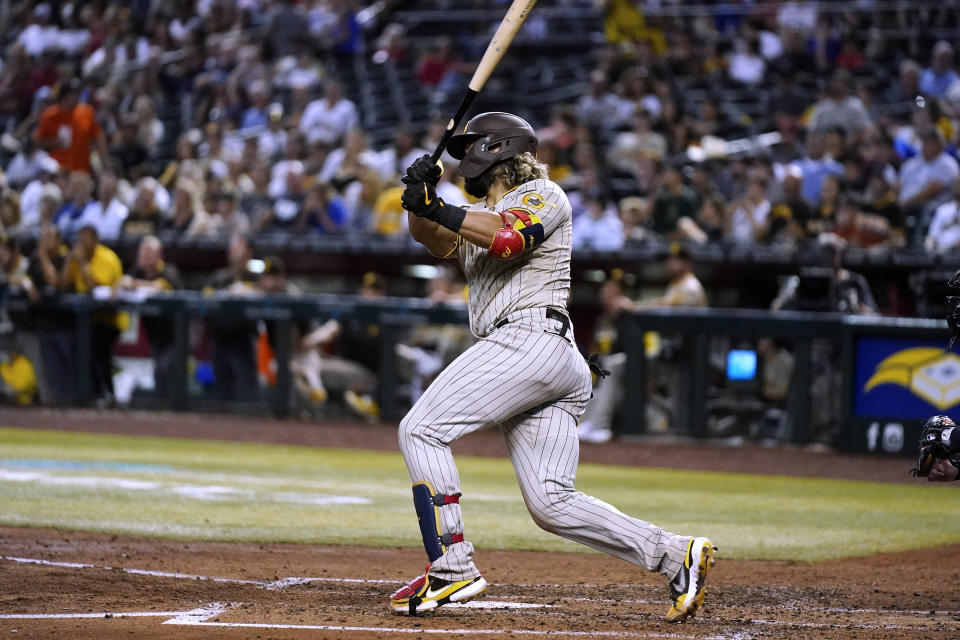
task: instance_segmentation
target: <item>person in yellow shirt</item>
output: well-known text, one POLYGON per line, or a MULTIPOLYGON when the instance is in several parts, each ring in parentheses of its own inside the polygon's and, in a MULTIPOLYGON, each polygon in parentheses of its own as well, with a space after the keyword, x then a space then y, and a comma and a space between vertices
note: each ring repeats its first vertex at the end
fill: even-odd
POLYGON ((402 188, 398 186, 389 188, 383 191, 376 200, 373 207, 373 219, 371 225, 371 229, 375 234, 383 236, 395 236, 405 231, 406 225, 406 215, 401 203, 402 188))
POLYGON ((37 380, 33 364, 24 354, 18 344, 14 343, 6 351, 6 359, 0 363, 0 378, 3 384, 3 395, 16 404, 25 405, 34 404, 37 394, 37 380))
MULTIPOLYGON (((85 226, 79 230, 76 240, 60 274, 61 286, 66 291, 72 290, 78 293, 94 293, 99 287, 116 288, 123 277, 122 263, 116 253, 109 248, 99 243, 99 234, 94 226, 85 226)), ((124 313, 109 311, 95 314, 93 318, 91 337, 91 370, 92 391, 97 399, 108 404, 113 401, 112 361, 113 346, 120 332, 127 327, 128 317, 124 313)))

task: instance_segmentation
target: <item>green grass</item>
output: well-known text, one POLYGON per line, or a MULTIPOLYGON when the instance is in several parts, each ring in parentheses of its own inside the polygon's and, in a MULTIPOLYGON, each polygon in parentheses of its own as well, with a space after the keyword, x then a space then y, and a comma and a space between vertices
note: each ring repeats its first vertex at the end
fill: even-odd
MULTIPOLYGON (((411 503, 408 477, 399 453, 30 430, 0 429, 0 525, 47 527, 198 540, 420 546, 419 534, 411 503), (360 504, 329 504, 329 496, 348 498, 360 504)), ((623 511, 681 534, 709 535, 726 558, 812 561, 960 542, 960 531, 953 516, 960 511, 960 493, 957 488, 832 480, 591 465, 580 466, 578 488, 611 503, 623 511)), ((481 548, 583 551, 582 547, 539 530, 527 516, 508 460, 458 457, 464 494, 463 505, 468 538, 481 548)))

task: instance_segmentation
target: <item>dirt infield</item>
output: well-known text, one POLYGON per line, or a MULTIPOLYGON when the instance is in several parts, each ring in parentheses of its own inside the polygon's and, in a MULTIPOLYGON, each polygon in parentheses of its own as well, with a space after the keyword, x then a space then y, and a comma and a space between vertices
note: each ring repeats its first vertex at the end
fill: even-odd
POLYGON ((706 605, 698 617, 680 626, 661 621, 668 605, 661 580, 620 561, 596 555, 482 551, 478 561, 491 585, 483 606, 528 608, 443 608, 432 615, 412 619, 389 612, 385 596, 410 575, 422 558, 420 550, 280 545, 186 543, 45 530, 0 529, 2 614, 93 614, 91 618, 39 619, 0 619, 0 636, 23 638, 109 639, 139 637, 180 639, 209 638, 309 638, 510 637, 606 637, 720 640, 819 638, 955 638, 960 636, 960 595, 957 591, 960 546, 817 564, 720 561, 711 576, 706 605), (25 560, 93 565, 84 567, 29 563, 25 560), (121 612, 153 615, 123 618, 121 612), (164 576, 129 571, 163 572, 164 576), (294 577, 315 578, 311 580, 283 580, 294 577), (196 576, 228 579, 218 582, 196 576), (262 625, 231 627, 226 624, 262 625))
MULTIPOLYGON (((623 562, 595 554, 479 551, 477 561, 492 586, 476 607, 444 607, 433 615, 412 619, 390 613, 385 597, 420 568, 424 554, 418 549, 333 547, 302 545, 192 543, 37 529, 0 528, 0 636, 23 638, 172 638, 500 638, 575 637, 722 640, 821 638, 958 638, 960 629, 960 545, 814 564, 724 560, 722 547, 717 567, 710 577, 706 606, 694 620, 679 626, 661 621, 668 606, 664 581, 623 562)), ((396 450, 394 427, 361 424, 322 425, 314 423, 230 417, 70 411, 0 411, 1 425, 396 450)), ((907 460, 843 456, 807 450, 748 447, 718 450, 705 445, 624 443, 583 448, 584 461, 904 481, 907 460)), ((457 452, 484 455, 505 454, 496 434, 477 434, 458 444, 457 452)))

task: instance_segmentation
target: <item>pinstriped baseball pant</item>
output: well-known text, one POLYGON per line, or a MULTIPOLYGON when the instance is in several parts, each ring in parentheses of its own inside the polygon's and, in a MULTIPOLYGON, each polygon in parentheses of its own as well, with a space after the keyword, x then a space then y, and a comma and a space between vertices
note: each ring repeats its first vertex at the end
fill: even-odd
MULTIPOLYGON (((572 341, 555 334, 556 324, 540 314, 525 311, 468 349, 442 372, 400 423, 399 444, 413 482, 428 481, 437 493, 447 495, 461 493, 459 476, 448 444, 478 429, 498 426, 504 436, 526 506, 535 522, 543 529, 672 578, 680 571, 689 538, 675 535, 646 522, 625 515, 612 506, 574 489, 579 446, 575 428, 591 393, 590 371, 572 341)), ((445 580, 463 580, 481 575, 473 561, 473 545, 467 541, 448 546, 444 555, 432 563, 429 573, 445 580)), ((450 504, 439 508, 443 533, 464 532, 460 505, 450 504)))

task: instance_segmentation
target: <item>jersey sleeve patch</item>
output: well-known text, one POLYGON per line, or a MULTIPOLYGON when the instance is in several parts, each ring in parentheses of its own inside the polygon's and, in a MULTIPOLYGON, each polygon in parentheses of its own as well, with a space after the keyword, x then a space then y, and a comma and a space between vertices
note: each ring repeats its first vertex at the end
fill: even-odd
POLYGON ((528 192, 522 198, 522 202, 525 208, 533 211, 537 211, 543 208, 547 204, 542 195, 536 192, 528 192))

